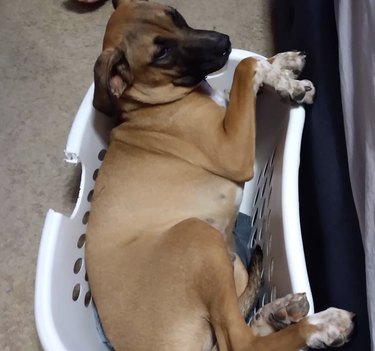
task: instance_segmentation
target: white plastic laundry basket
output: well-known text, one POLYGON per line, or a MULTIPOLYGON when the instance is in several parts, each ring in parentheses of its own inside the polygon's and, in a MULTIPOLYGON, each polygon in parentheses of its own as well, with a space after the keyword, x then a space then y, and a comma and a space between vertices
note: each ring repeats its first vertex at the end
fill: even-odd
MULTIPOLYGON (((35 297, 35 313, 37 329, 43 348, 49 351, 104 351, 108 350, 101 340, 97 331, 94 310, 86 274, 84 256, 85 234, 91 198, 96 176, 106 149, 109 131, 112 126, 112 120, 92 108, 93 84, 89 89, 79 109, 70 132, 65 152, 67 162, 82 165, 82 175, 79 195, 73 214, 67 217, 52 210, 48 211, 44 225, 39 252, 37 267, 35 297)), ((306 269, 299 222, 298 179, 300 145, 304 121, 304 107, 292 107, 282 102, 276 94, 265 92, 258 97, 257 116, 257 144, 254 179, 245 185, 245 192, 240 211, 252 217, 251 244, 260 243, 264 252, 264 268, 265 292, 261 299, 262 304, 292 292, 306 292, 311 306, 310 314, 313 310, 313 302, 306 269)), ((211 85, 221 91, 229 91, 235 67, 242 58, 257 55, 247 51, 233 50, 225 70, 208 78, 211 85)))

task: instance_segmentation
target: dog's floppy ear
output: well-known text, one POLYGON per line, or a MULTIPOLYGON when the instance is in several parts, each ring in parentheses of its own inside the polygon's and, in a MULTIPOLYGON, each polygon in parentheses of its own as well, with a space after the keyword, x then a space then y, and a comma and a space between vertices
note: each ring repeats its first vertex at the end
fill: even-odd
MULTIPOLYGON (((121 5, 123 3, 128 3, 136 1, 139 1, 137 0, 112 0, 112 4, 115 10, 119 5, 121 5)), ((141 0, 144 1, 149 1, 147 0, 141 0)))
POLYGON ((94 81, 95 85, 93 103, 94 107, 105 114, 112 116, 115 111, 115 100, 120 97, 125 90, 133 81, 133 77, 130 71, 129 65, 124 53, 124 51, 116 47, 117 48, 104 50, 98 58, 94 67, 94 81))

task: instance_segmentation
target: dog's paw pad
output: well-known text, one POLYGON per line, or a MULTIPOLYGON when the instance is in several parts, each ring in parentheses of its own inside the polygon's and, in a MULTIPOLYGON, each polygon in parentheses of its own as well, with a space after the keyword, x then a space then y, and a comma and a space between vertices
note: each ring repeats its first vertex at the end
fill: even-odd
POLYGON ((284 305, 282 309, 285 309, 286 315, 287 323, 295 323, 299 321, 306 316, 309 310, 309 303, 305 293, 300 293, 298 294, 290 294, 280 300, 284 301, 284 305))
POLYGON ((273 331, 281 330, 291 324, 296 323, 305 317, 309 310, 309 303, 304 292, 299 294, 289 294, 282 298, 277 299, 261 308, 256 314, 251 325, 262 329, 266 326, 273 331))
POLYGON ((354 326, 353 320, 354 314, 350 312, 334 308, 330 308, 326 310, 308 317, 308 323, 317 327, 317 330, 310 335, 307 341, 307 345, 312 348, 334 347, 338 347, 348 342, 352 333, 354 326))
POLYGON ((305 317, 308 312, 309 308, 309 304, 305 293, 301 294, 289 294, 283 298, 278 299, 271 303, 267 305, 266 310, 267 318, 270 324, 271 324, 277 329, 281 329, 285 327, 290 324, 295 323, 305 317))
POLYGON ((305 53, 298 51, 292 51, 280 53, 271 58, 270 61, 275 68, 283 71, 289 75, 289 77, 294 78, 298 77, 305 65, 306 61, 306 57, 305 53))

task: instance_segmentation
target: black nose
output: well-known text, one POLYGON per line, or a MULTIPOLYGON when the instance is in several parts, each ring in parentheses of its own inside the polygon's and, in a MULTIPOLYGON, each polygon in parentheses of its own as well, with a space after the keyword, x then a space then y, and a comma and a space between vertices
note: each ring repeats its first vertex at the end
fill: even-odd
POLYGON ((220 33, 215 31, 201 30, 192 30, 190 39, 187 46, 191 48, 188 49, 196 48, 194 49, 202 50, 207 53, 211 53, 211 55, 216 56, 224 56, 230 52, 231 48, 231 43, 228 35, 220 33))
POLYGON ((207 49, 211 48, 214 55, 221 56, 225 56, 230 53, 231 48, 231 44, 229 36, 225 34, 220 33, 213 31, 209 31, 211 32, 207 32, 207 40, 208 38, 206 45, 207 45, 207 49))
POLYGON ((231 49, 231 44, 229 36, 224 34, 220 34, 220 38, 218 42, 218 45, 219 55, 225 56, 230 53, 231 49))

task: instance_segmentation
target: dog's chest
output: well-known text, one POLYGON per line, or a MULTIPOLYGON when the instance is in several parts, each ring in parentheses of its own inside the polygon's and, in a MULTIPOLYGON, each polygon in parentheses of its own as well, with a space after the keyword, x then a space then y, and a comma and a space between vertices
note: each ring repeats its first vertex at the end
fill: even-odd
POLYGON ((224 93, 221 92, 212 88, 205 80, 201 85, 201 88, 203 92, 210 96, 211 99, 218 105, 222 107, 227 108, 228 102, 227 98, 224 93))

